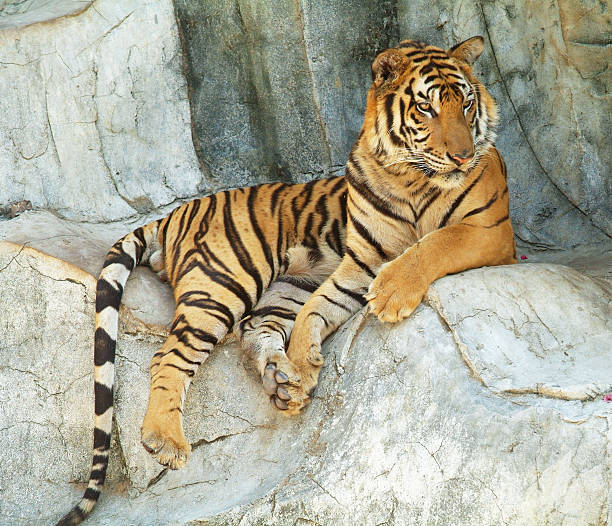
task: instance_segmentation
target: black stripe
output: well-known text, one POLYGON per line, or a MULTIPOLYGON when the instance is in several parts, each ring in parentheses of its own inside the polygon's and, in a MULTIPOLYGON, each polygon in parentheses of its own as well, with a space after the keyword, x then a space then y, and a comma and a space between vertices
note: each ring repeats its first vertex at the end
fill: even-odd
POLYGON ((108 464, 108 458, 110 458, 106 455, 94 455, 93 458, 92 463, 92 467, 93 465, 102 464, 108 464))
POLYGON ((113 389, 95 381, 94 386, 95 410, 95 414, 99 416, 104 414, 113 404, 113 389))
POLYGON ((292 302, 296 304, 301 306, 305 304, 305 302, 300 301, 296 299, 285 296, 280 296, 281 299, 292 302))
POLYGON ((508 215, 505 215, 493 224, 491 225, 485 226, 482 228, 487 228, 487 229, 496 227, 500 225, 502 223, 510 219, 508 215))
POLYGON ((400 125, 400 129, 403 129, 405 126, 405 103, 402 97, 400 97, 399 100, 400 125))
POLYGON ((253 262, 248 251, 245 246, 239 233, 235 226, 232 215, 231 204, 231 196, 229 191, 225 191, 225 204, 223 208, 223 212, 225 231, 228 240, 238 261, 241 266, 253 279, 256 285, 256 298, 260 298, 263 291, 263 284, 261 275, 253 262))
POLYGON ((94 427, 94 449, 103 450, 108 450, 110 446, 111 435, 103 430, 96 427, 94 427))
POLYGON ((339 176, 329 192, 329 195, 332 196, 339 191, 345 188, 346 184, 346 182, 343 176, 339 176))
POLYGON ((378 255, 385 261, 389 258, 389 257, 383 249, 381 244, 374 238, 364 225, 359 222, 356 218, 349 214, 350 219, 351 223, 359 234, 370 246, 374 248, 378 255))
MULTIPOLYGON (((270 246, 265 237, 262 230, 259 226, 255 212, 255 201, 259 191, 259 187, 251 187, 247 201, 248 213, 256 236, 259 242, 265 258, 270 270, 270 277, 268 281, 268 286, 274 278, 276 270, 272 253, 270 246)), ((280 261, 278 261, 278 265, 280 265, 280 261)))
MULTIPOLYGON (((207 311, 215 311, 220 313, 226 317, 225 324, 230 328, 235 322, 233 314, 227 306, 209 297, 208 293, 197 291, 189 291, 180 296, 177 301, 177 305, 182 304, 186 306, 201 308, 207 311), (196 295, 203 295, 206 297, 193 299, 191 298, 196 295)), ((213 313, 207 312, 209 314, 213 313)))
POLYGON ((201 264, 199 261, 193 260, 184 271, 183 275, 194 269, 197 269, 204 273, 210 280, 227 289, 243 302, 246 312, 251 311, 253 304, 253 302, 250 296, 241 284, 232 278, 220 272, 201 264))
POLYGON ((478 208, 476 208, 472 210, 463 216, 463 220, 464 219, 470 216, 475 215, 484 211, 491 207, 493 203, 497 201, 498 197, 498 195, 497 190, 495 193, 489 201, 484 205, 478 208))
POLYGON ((413 138, 414 142, 419 143, 424 142, 429 138, 431 134, 429 133, 424 136, 419 138, 413 138))
POLYGON ((394 123, 393 107, 393 103, 395 98, 395 93, 389 94, 384 101, 387 120, 387 128, 389 136, 391 140, 394 145, 399 147, 404 145, 404 141, 397 135, 393 129, 394 123))
POLYGON ((176 365, 171 363, 164 364, 165 367, 170 367, 176 369, 190 377, 192 377, 196 374, 193 370, 182 368, 176 365))
POLYGON ((162 220, 165 221, 164 225, 162 228, 162 237, 161 235, 162 242, 165 246, 167 238, 167 233, 169 226, 170 222, 170 218, 172 215, 172 213, 162 220))
POLYGON ((179 349, 175 348, 171 349, 171 350, 164 354, 164 356, 171 354, 173 354, 190 365, 194 365, 199 366, 203 362, 199 361, 194 361, 187 358, 179 349))
POLYGON ((320 198, 319 198, 315 207, 316 212, 319 214, 320 221, 319 223, 317 236, 321 236, 323 229, 326 225, 328 221, 329 217, 329 213, 327 205, 327 195, 323 194, 320 198))
MULTIPOLYGON (((283 239, 284 241, 283 222, 283 216, 282 212, 278 214, 277 235, 277 239, 276 248, 277 258, 279 269, 284 262, 284 257, 283 259, 284 252, 283 239)), ((283 265, 283 270, 285 268, 283 265)))
POLYGON ((439 224, 438 229, 444 227, 451 216, 464 199, 481 178, 486 166, 484 165, 480 173, 476 179, 456 198, 439 224))
POLYGON ((353 311, 346 306, 328 297, 327 295, 323 294, 319 294, 319 296, 324 298, 325 300, 334 305, 335 305, 348 312, 352 312, 353 311))
POLYGON ((362 261, 357 256, 350 247, 346 246, 346 254, 360 267, 372 278, 375 278, 375 273, 362 261))
POLYGON ((329 327, 329 324, 325 317, 319 313, 313 311, 308 314, 308 316, 314 316, 318 317, 323 320, 324 324, 326 328, 329 327))
POLYGON ((313 217, 313 213, 309 213, 304 228, 303 244, 308 247, 312 248, 316 248, 318 245, 312 233, 312 227, 314 219, 313 217))
MULTIPOLYGON (((172 263, 171 268, 175 270, 175 278, 177 280, 176 271, 179 267, 178 262, 180 255, 180 251, 181 247, 180 240, 182 236, 182 231, 186 214, 187 214, 188 205, 184 205, 172 214, 172 220, 174 225, 177 221, 178 216, 180 213, 180 218, 178 221, 177 235, 171 242, 171 246, 166 248, 166 254, 172 254, 172 263)), ((165 240, 168 242, 171 240, 165 240)))
POLYGON ((318 284, 315 284, 312 282, 296 276, 290 275, 285 275, 280 277, 275 281, 288 283, 296 287, 301 289, 312 293, 318 288, 318 284))
POLYGON ((287 185, 283 183, 279 183, 279 186, 272 191, 271 196, 271 209, 272 213, 275 213, 277 207, 279 203, 278 203, 280 195, 285 189, 287 185))
POLYGON ((391 209, 388 203, 376 195, 374 191, 369 187, 366 177, 357 161, 351 153, 346 169, 346 174, 350 187, 354 190, 364 199, 369 203, 378 211, 390 218, 404 222, 408 222, 409 220, 398 214, 391 209))
POLYGON ((98 327, 95 332, 94 339, 94 364, 97 366, 101 366, 108 362, 114 363, 115 355, 115 349, 116 343, 114 339, 110 337, 104 328, 98 327))
POLYGON ((201 250, 202 254, 206 256, 222 269, 229 274, 232 274, 233 270, 226 265, 225 266, 224 262, 215 255, 206 242, 202 242, 201 246, 201 250))
POLYGON ((432 187, 424 194, 421 200, 425 199, 425 197, 429 195, 429 199, 425 203, 415 215, 415 221, 418 222, 425 212, 434 201, 438 198, 441 193, 440 189, 432 187))
POLYGON ((115 243, 109 252, 106 257, 103 265, 103 269, 112 264, 121 264, 130 271, 134 269, 134 259, 123 250, 122 246, 123 240, 121 240, 115 243))
POLYGON ((420 75, 425 75, 428 73, 432 72, 436 66, 436 64, 432 61, 430 60, 428 64, 422 67, 420 71, 420 75))
POLYGON ((104 468, 100 469, 92 469, 90 473, 89 480, 94 480, 97 484, 102 485, 104 482, 106 474, 106 470, 107 469, 104 468))
POLYGON ((122 284, 117 282, 118 290, 104 278, 100 278, 97 282, 96 293, 96 313, 100 312, 109 306, 118 311, 120 306, 123 289, 122 284))
POLYGON ((365 306, 367 302, 363 296, 363 295, 341 286, 332 278, 332 282, 335 288, 347 296, 351 298, 359 303, 363 306, 365 306))
POLYGON ((143 248, 146 247, 146 241, 144 235, 144 231, 142 227, 138 228, 132 232, 135 237, 140 241, 143 246, 143 248))
POLYGON ((99 497, 101 491, 91 488, 88 487, 85 492, 83 498, 92 501, 97 501, 99 497))
POLYGON ((251 317, 254 318, 260 316, 267 316, 272 315, 283 319, 294 320, 296 316, 296 313, 286 308, 274 306, 265 306, 251 311, 251 317))
POLYGON ((340 198, 341 220, 343 226, 346 226, 347 222, 347 212, 348 214, 347 208, 348 210, 347 202, 348 194, 348 190, 346 190, 341 194, 340 198))
POLYGON ((181 314, 174 322, 171 328, 171 332, 180 338, 185 331, 198 340, 204 343, 208 343, 214 345, 218 342, 218 338, 212 334, 208 332, 190 325, 187 321, 184 314, 181 314), (177 329, 178 323, 182 323, 185 325, 177 329))

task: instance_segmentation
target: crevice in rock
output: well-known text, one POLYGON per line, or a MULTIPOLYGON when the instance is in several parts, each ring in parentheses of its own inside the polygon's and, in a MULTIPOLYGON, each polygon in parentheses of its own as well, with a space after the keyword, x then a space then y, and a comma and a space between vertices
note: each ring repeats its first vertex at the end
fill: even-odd
POLYGON ((430 287, 426 297, 427 304, 434 310, 442 324, 451 334, 463 361, 468 368, 472 376, 480 382, 484 387, 488 388, 486 383, 479 373, 467 354, 467 348, 466 344, 462 342, 457 333, 449 322, 447 318, 441 301, 439 296, 433 287, 430 287))
POLYGON ((342 509, 346 509, 346 506, 341 503, 340 502, 334 495, 321 484, 317 481, 311 473, 307 473, 307 478, 309 479, 317 486, 326 494, 332 498, 342 509))
POLYGON ((479 5, 486 34, 490 44, 493 58, 495 65, 505 93, 511 105, 517 122, 519 126, 524 139, 540 169, 550 182, 565 198, 576 210, 588 220, 591 225, 607 237, 612 239, 612 236, 593 222, 592 218, 561 188, 544 168, 532 145, 527 132, 523 124, 519 113, 510 94, 510 92, 498 61, 493 42, 490 35, 488 23, 481 0, 479 5))
POLYGON ((315 87, 315 81, 312 72, 312 66, 310 57, 307 48, 302 6, 300 0, 294 0, 300 34, 300 44, 304 60, 306 64, 306 73, 309 80, 312 102, 317 119, 318 126, 321 139, 326 149, 328 157, 325 164, 328 166, 332 166, 332 155, 330 145, 328 139, 324 121, 322 117, 320 105, 315 87))

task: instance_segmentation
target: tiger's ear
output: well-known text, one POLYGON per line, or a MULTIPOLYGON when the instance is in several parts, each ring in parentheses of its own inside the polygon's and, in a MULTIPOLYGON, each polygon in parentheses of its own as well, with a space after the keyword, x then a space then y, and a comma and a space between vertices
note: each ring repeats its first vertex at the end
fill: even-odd
POLYGON ((455 45, 449 49, 449 54, 454 57, 463 61, 471 65, 476 61, 481 54, 484 48, 484 39, 480 36, 475 36, 455 45))
POLYGON ((378 88, 386 82, 394 80, 403 72, 408 62, 404 54, 396 49, 387 49, 379 54, 374 61, 372 65, 372 78, 375 85, 378 88))

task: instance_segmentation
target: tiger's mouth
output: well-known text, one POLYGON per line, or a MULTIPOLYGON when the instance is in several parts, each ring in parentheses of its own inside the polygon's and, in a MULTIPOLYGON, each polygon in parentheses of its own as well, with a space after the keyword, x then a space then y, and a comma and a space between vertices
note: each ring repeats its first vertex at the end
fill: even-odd
POLYGON ((457 169, 452 169, 445 172, 432 170, 427 173, 426 174, 432 183, 444 189, 450 189, 458 187, 466 180, 467 172, 457 169))

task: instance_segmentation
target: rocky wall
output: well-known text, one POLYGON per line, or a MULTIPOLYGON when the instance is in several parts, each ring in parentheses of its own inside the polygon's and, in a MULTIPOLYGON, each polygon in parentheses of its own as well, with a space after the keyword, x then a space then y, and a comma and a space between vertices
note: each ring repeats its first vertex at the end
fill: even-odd
POLYGON ((301 181, 341 173, 349 150, 361 126, 366 91, 370 81, 370 65, 377 52, 408 36, 445 47, 475 34, 484 35, 487 48, 475 68, 498 101, 502 115, 497 144, 508 164, 512 217, 519 240, 544 248, 566 248, 581 244, 609 242, 612 229, 610 156, 612 25, 608 3, 591 0, 517 4, 511 1, 365 1, 331 0, 325 3, 310 1, 223 0, 213 3, 202 0, 141 0, 52 3, 42 2, 4 2, 0 14, 0 109, 4 118, 0 123, 0 208, 22 200, 71 220, 93 222, 123 221, 162 211, 183 200, 215 190, 272 180, 301 181))

